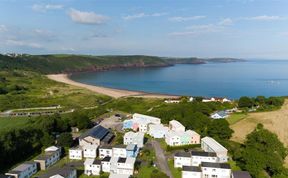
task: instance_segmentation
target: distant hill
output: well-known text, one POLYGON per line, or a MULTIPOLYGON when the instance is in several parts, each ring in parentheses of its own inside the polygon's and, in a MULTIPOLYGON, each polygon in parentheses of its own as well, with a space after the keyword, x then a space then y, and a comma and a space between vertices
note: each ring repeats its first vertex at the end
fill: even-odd
POLYGON ((238 59, 228 58, 203 59, 199 58, 168 58, 153 56, 136 55, 124 56, 102 56, 80 55, 70 55, 62 54, 60 55, 22 55, 14 56, 0 55, 0 70, 7 69, 16 69, 29 70, 46 74, 57 73, 65 73, 87 71, 98 71, 107 70, 115 68, 143 67, 159 67, 170 66, 176 64, 204 64, 208 62, 238 62, 238 59))

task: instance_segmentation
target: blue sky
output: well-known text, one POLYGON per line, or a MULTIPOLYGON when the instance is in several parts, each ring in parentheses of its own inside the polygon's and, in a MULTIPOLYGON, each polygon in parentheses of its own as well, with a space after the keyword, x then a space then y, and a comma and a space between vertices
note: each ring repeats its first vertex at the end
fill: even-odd
POLYGON ((0 0, 0 53, 12 52, 36 54, 59 53, 92 54, 97 55, 122 54, 138 54, 166 56, 226 57, 251 58, 284 59, 288 59, 288 0, 282 0, 76 0, 0 0))

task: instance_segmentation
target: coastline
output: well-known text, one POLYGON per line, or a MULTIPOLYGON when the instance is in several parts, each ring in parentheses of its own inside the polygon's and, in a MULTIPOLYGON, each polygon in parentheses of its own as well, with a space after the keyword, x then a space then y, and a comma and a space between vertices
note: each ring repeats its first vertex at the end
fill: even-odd
POLYGON ((52 74, 48 75, 45 75, 50 79, 59 82, 78 87, 84 88, 96 93, 103 94, 114 98, 129 97, 133 97, 152 98, 178 98, 181 96, 172 95, 158 94, 152 93, 148 93, 137 91, 132 91, 119 89, 115 89, 106 87, 90 85, 81 83, 74 81, 69 78, 69 74, 52 74))

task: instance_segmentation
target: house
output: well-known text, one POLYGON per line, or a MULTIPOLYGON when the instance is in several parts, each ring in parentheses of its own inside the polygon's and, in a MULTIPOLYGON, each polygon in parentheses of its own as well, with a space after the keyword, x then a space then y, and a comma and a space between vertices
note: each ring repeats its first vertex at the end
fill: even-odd
POLYGON ((49 147, 45 149, 45 153, 37 157, 34 161, 38 163, 40 165, 40 169, 42 170, 46 170, 49 167, 53 165, 59 160, 60 160, 61 152, 61 148, 54 146, 50 146, 52 147, 49 147))
POLYGON ((117 174, 117 170, 119 157, 111 157, 110 162, 110 173, 117 174))
POLYGON ((83 147, 83 157, 86 158, 95 158, 97 157, 97 153, 98 147, 97 145, 86 145, 84 146, 83 147))
POLYGON ((148 134, 154 138, 164 138, 168 131, 168 127, 166 127, 161 124, 151 124, 150 123, 149 128, 148 134))
POLYGON ((111 173, 109 176, 109 178, 130 178, 131 176, 130 175, 120 174, 115 174, 111 173))
POLYGON ((244 171, 233 171, 232 173, 232 177, 230 178, 252 178, 250 174, 248 173, 250 172, 244 171))
POLYGON ((209 137, 205 137, 201 139, 201 146, 202 150, 204 150, 206 152, 212 152, 216 153, 217 157, 219 158, 219 162, 221 163, 226 162, 228 161, 228 157, 227 154, 228 150, 215 140, 213 138, 209 137))
POLYGON ((231 103, 232 101, 226 98, 223 98, 222 101, 224 104, 226 102, 231 103))
POLYGON ((23 163, 11 170, 7 173, 4 174, 8 176, 13 176, 15 178, 29 178, 34 174, 37 172, 37 163, 35 162, 27 162, 23 163))
POLYGON ((185 128, 180 122, 175 120, 171 120, 170 122, 169 120, 169 130, 177 132, 185 132, 185 128))
POLYGON ((96 126, 82 134, 79 138, 79 145, 83 147, 87 145, 98 145, 98 146, 102 143, 108 143, 113 139, 114 135, 111 131, 107 129, 100 125, 98 125, 96 126))
POLYGON ((83 156, 83 152, 82 147, 78 146, 77 147, 71 148, 69 150, 69 159, 74 160, 81 160, 83 156))
POLYGON ((187 130, 186 133, 189 137, 190 143, 191 144, 200 144, 200 142, 201 136, 196 132, 192 130, 187 130))
POLYGON ((133 117, 134 123, 136 120, 136 122, 140 120, 145 120, 149 122, 150 123, 156 124, 160 124, 161 123, 161 119, 156 117, 144 115, 142 114, 134 113, 132 117, 133 117))
POLYGON ((90 159, 86 159, 84 163, 84 174, 89 175, 87 176, 94 175, 100 175, 101 167, 101 161, 99 160, 90 159))
POLYGON ((138 120, 138 124, 137 122, 138 126, 139 132, 146 133, 148 132, 148 127, 149 121, 145 120, 140 120, 139 122, 138 120))
POLYGON ((138 148, 136 144, 128 144, 126 148, 126 151, 127 157, 137 157, 138 153, 138 148))
POLYGON ((165 140, 167 144, 167 145, 172 146, 179 146, 193 144, 199 144, 200 140, 200 135, 197 133, 193 131, 189 130, 185 131, 187 132, 183 132, 169 131, 165 136, 165 140))
MULTIPOLYGON (((132 129, 133 127, 132 128, 133 124, 133 120, 131 119, 126 119, 128 120, 124 120, 123 123, 123 129, 132 129)), ((138 129, 138 128, 137 127, 137 129, 138 129)))
POLYGON ((132 144, 136 144, 138 148, 142 148, 144 144, 144 133, 140 132, 135 133, 131 131, 126 133, 125 134, 123 138, 123 142, 125 145, 132 144))
POLYGON ((194 98, 193 97, 189 97, 188 102, 193 102, 194 100, 194 98))
POLYGON ((174 159, 174 167, 177 168, 182 168, 184 166, 190 166, 192 165, 192 161, 191 154, 188 152, 177 152, 176 154, 175 152, 174 159))
POLYGON ((218 112, 217 112, 211 115, 210 117, 213 119, 224 119, 230 116, 229 115, 226 111, 220 111, 218 112))
POLYGON ((212 98, 206 98, 201 101, 203 102, 216 102, 216 100, 213 96, 212 98))
POLYGON ((117 164, 117 169, 116 173, 119 174, 129 175, 133 175, 134 171, 134 165, 136 160, 137 159, 132 157, 128 157, 126 158, 119 158, 117 164))
POLYGON ((78 133, 79 132, 79 128, 77 127, 71 127, 71 131, 74 133, 78 133))
POLYGON ((196 151, 191 151, 192 166, 198 166, 203 162, 210 162, 215 163, 219 162, 219 160, 216 154, 217 153, 212 152, 208 152, 196 151))
POLYGON ((231 169, 229 164, 223 163, 212 163, 202 162, 201 164, 201 168, 203 177, 208 178, 213 178, 217 177, 226 178, 230 178, 231 176, 231 169))
POLYGON ((111 168, 111 162, 110 164, 111 157, 107 156, 108 157, 104 157, 101 161, 101 163, 102 171, 105 172, 109 173, 111 168))
POLYGON ((124 145, 117 145, 112 148, 113 153, 113 157, 120 157, 125 158, 127 157, 127 153, 126 148, 128 146, 124 145))
POLYGON ((112 157, 113 153, 112 148, 111 146, 100 146, 99 151, 99 156, 101 159, 107 157, 112 157))
POLYGON ((52 169, 48 170, 48 172, 37 177, 40 178, 77 178, 77 174, 76 169, 65 167, 64 168, 60 168, 52 169))
POLYGON ((201 168, 197 166, 198 167, 194 166, 183 166, 182 173, 182 178, 202 178, 202 172, 201 168))
POLYGON ((174 99, 171 99, 163 101, 168 104, 174 103, 178 104, 176 103, 180 103, 180 100, 174 100, 176 99, 172 100, 174 99))

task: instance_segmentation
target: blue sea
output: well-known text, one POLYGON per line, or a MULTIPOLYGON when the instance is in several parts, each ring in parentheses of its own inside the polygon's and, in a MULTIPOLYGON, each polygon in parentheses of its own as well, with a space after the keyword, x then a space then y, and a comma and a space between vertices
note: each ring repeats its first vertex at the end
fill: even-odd
POLYGON ((72 75, 71 79, 75 81, 87 84, 108 87, 112 88, 132 90, 156 93, 190 96, 219 97, 228 97, 232 99, 236 99, 242 96, 256 96, 260 95, 269 96, 288 96, 288 61, 284 60, 249 60, 245 62, 225 63, 212 63, 195 65, 191 64, 181 64, 169 67, 146 68, 120 69, 102 72, 97 72, 77 73, 72 75))

